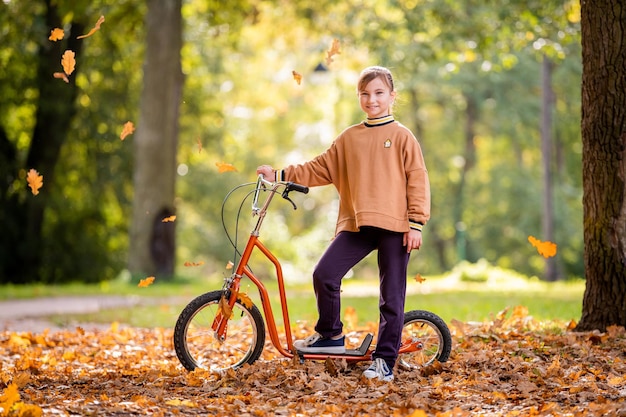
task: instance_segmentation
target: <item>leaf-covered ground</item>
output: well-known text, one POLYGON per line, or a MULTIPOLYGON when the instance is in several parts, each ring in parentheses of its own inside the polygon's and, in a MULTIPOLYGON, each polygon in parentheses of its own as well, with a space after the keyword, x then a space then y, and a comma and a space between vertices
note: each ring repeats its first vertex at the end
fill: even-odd
POLYGON ((569 331, 567 323, 536 323, 520 308, 484 323, 451 323, 454 345, 450 361, 421 370, 409 372, 397 370, 395 382, 383 383, 364 379, 361 374, 369 363, 317 362, 300 363, 276 357, 273 348, 267 346, 262 360, 251 366, 221 375, 198 371, 190 373, 181 367, 173 351, 171 329, 142 329, 113 326, 107 331, 76 330, 50 333, 0 333, 0 415, 103 416, 133 415, 314 416, 549 416, 626 415, 626 331, 622 328, 611 328, 605 333, 577 333, 569 331))

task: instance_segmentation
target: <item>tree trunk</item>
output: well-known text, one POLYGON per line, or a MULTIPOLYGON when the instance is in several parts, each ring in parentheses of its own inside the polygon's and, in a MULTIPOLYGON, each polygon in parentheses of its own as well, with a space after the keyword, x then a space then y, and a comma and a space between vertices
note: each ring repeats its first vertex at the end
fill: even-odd
MULTIPOLYGON (((549 58, 544 55, 542 65, 542 109, 541 136, 543 163, 543 170, 544 174, 542 229, 543 238, 548 241, 554 242, 554 221, 553 198, 553 171, 552 167, 553 163, 552 141, 552 112, 554 100, 552 88, 552 71, 553 65, 549 58)), ((545 275, 544 279, 548 281, 556 281, 558 277, 557 265, 554 257, 549 257, 545 259, 545 275)))
POLYGON ((582 316, 576 330, 605 330, 607 326, 616 325, 626 326, 626 32, 626 8, 621 0, 601 0, 593 2, 581 1, 582 54, 583 64, 582 87, 583 194, 584 224, 584 256, 586 279, 582 316))
POLYGON ((138 275, 152 275, 167 279, 174 274, 175 246, 175 222, 162 222, 164 218, 174 214, 175 185, 179 106, 183 81, 180 59, 182 36, 181 0, 149 0, 146 20, 147 34, 144 68, 144 84, 141 99, 140 118, 134 140, 135 165, 134 170, 134 198, 130 242, 129 267, 131 273, 138 275))
MULTIPOLYGON (((37 74, 37 86, 39 97, 37 105, 35 126, 27 157, 25 166, 21 166, 23 161, 11 161, 9 166, 3 168, 10 177, 17 178, 22 176, 17 171, 35 169, 43 176, 44 185, 37 196, 32 195, 28 188, 25 196, 3 192, 3 206, 2 211, 8 220, 2 223, 0 233, 0 252, 2 257, 0 275, 0 282, 26 283, 42 281, 41 258, 43 243, 42 230, 45 210, 48 203, 50 194, 54 188, 54 171, 57 164, 62 146, 66 139, 76 110, 75 102, 77 94, 75 79, 77 73, 80 69, 80 58, 82 42, 76 39, 76 33, 84 33, 84 25, 72 23, 72 34, 66 36, 67 42, 51 42, 46 39, 39 49, 37 74), (65 49, 69 49, 75 52, 77 61, 76 71, 69 76, 69 85, 58 79, 53 78, 52 73, 61 71, 61 58, 65 49)), ((48 28, 63 27, 54 2, 46 1, 45 23, 48 28)), ((2 149, 8 154, 16 155, 16 151, 6 138, 2 138, 2 149)))

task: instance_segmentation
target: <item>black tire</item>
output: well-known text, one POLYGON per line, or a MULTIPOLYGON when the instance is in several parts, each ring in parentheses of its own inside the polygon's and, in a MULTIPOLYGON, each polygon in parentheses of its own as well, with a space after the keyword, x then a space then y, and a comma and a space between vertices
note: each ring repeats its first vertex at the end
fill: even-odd
POLYGON ((398 365, 404 369, 408 370, 421 368, 430 365, 436 360, 440 362, 447 361, 451 352, 452 344, 452 338, 448 327, 444 321, 438 316, 432 312, 421 310, 413 310, 405 313, 402 337, 402 342, 411 341, 418 342, 421 348, 414 352, 401 354, 398 359, 398 365))
POLYGON ((177 357, 183 366, 190 371, 199 368, 214 371, 220 371, 232 368, 237 368, 247 363, 251 364, 260 357, 265 343, 265 330, 263 318, 258 308, 253 303, 249 308, 239 298, 233 308, 231 318, 228 322, 226 339, 221 342, 215 338, 211 325, 219 309, 219 303, 223 293, 219 290, 200 295, 190 302, 183 310, 178 318, 174 331, 173 340, 177 357))

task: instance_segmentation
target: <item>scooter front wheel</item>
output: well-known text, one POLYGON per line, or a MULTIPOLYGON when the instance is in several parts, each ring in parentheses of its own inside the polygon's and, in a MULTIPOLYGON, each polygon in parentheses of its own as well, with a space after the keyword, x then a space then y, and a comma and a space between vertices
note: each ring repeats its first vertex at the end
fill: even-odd
POLYGON ((398 365, 406 370, 417 369, 431 364, 437 360, 440 362, 444 362, 448 360, 452 346, 452 341, 449 329, 445 322, 438 316, 432 312, 421 310, 413 310, 405 313, 402 339, 398 361, 398 365))
POLYGON ((245 303, 239 298, 232 309, 232 315, 228 321, 226 338, 219 341, 212 328, 213 321, 220 312, 220 301, 223 293, 221 289, 198 296, 185 307, 178 318, 174 331, 173 340, 176 354, 180 362, 187 370, 192 371, 197 368, 215 371, 225 370, 229 368, 237 368, 247 363, 251 364, 258 359, 262 352, 265 340, 265 328, 262 316, 258 308, 253 304, 245 303))

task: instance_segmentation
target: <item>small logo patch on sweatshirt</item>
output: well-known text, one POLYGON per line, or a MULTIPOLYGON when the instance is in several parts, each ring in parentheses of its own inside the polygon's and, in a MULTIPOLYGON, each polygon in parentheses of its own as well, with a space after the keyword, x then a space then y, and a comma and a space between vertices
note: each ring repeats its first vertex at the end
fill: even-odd
POLYGON ((389 139, 387 139, 384 143, 384 148, 390 148, 392 144, 391 140, 389 139))

